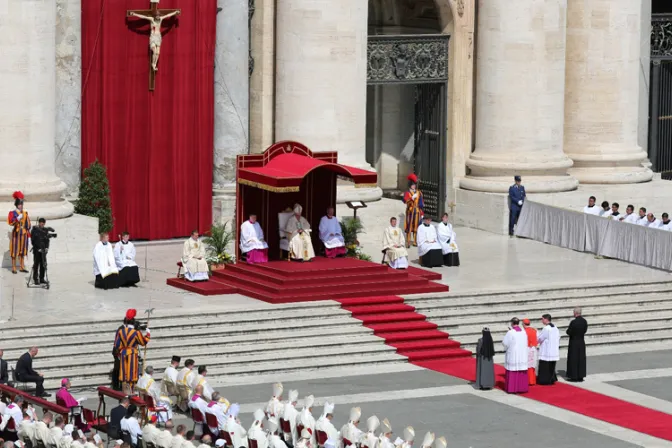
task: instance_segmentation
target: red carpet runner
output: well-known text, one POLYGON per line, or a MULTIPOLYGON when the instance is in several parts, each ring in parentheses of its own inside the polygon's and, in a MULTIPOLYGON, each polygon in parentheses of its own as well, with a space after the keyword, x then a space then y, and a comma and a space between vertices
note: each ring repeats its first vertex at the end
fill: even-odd
MULTIPOLYGON (((471 352, 460 348, 460 342, 449 339, 448 334, 437 329, 437 325, 426 320, 426 316, 415 312, 415 308, 405 303, 403 298, 396 296, 381 296, 356 298, 336 299, 342 304, 342 308, 352 312, 352 316, 362 321, 363 325, 374 330, 375 335, 384 339, 387 345, 397 348, 397 352, 406 357, 415 365, 469 381, 475 381, 476 360, 471 357, 471 352)), ((553 386, 532 386, 529 393, 521 396, 544 403, 655 437, 672 441, 672 415, 563 383, 558 383, 553 386)), ((497 387, 502 389, 504 381, 504 368, 496 364, 497 387)))

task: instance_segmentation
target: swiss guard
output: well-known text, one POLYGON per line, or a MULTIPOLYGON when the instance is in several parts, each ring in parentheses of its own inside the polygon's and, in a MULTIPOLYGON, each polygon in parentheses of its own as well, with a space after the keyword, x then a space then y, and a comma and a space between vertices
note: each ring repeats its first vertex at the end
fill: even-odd
POLYGON ((12 266, 12 273, 17 275, 16 262, 18 257, 21 272, 29 272, 25 269, 24 260, 28 253, 31 223, 28 212, 24 210, 24 196, 20 190, 13 193, 15 209, 9 212, 7 220, 9 226, 12 227, 10 242, 10 254, 12 266))
POLYGON ((114 349, 120 361, 119 380, 122 384, 122 390, 128 395, 132 394, 134 387, 138 380, 139 373, 139 346, 146 346, 150 339, 150 332, 149 328, 145 329, 147 334, 143 335, 140 330, 135 328, 136 323, 135 318, 137 311, 134 309, 128 309, 124 321, 124 325, 117 330, 114 345, 114 349))

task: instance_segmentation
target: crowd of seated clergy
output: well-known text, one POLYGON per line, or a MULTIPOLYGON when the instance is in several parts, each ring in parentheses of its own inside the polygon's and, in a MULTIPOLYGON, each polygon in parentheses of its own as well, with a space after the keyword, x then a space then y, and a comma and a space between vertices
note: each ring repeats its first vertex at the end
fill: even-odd
POLYGON ((594 215, 621 222, 669 231, 672 231, 672 220, 670 220, 668 213, 663 213, 660 220, 652 213, 647 213, 646 207, 640 207, 637 214, 635 208, 632 204, 627 205, 625 213, 621 213, 619 203, 614 202, 610 205, 608 201, 603 201, 600 206, 596 206, 596 200, 595 196, 590 196, 588 203, 583 209, 584 213, 594 215))
POLYGON ((123 232, 118 243, 113 246, 109 241, 109 233, 104 232, 100 234, 100 241, 95 245, 93 253, 94 275, 95 276, 94 287, 102 289, 115 289, 119 287, 127 287, 134 286, 140 281, 138 264, 135 262, 136 250, 134 245, 130 240, 130 234, 127 232, 123 232))

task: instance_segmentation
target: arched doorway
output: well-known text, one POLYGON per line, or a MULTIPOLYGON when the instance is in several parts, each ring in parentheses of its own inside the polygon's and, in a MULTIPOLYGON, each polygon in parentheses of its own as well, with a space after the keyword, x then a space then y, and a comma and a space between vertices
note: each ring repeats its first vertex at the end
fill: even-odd
POLYGON ((449 65, 448 44, 452 27, 452 16, 447 0, 443 8, 433 0, 369 0, 369 31, 367 51, 367 161, 374 166, 379 174, 379 185, 387 195, 395 196, 407 186, 406 176, 411 172, 418 173, 425 200, 425 212, 435 218, 444 212, 446 200, 446 164, 448 140, 448 79, 449 65))

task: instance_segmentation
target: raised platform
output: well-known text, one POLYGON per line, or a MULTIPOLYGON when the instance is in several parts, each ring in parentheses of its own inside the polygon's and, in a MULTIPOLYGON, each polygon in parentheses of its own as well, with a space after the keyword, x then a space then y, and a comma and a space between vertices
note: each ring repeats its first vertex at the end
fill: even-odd
POLYGON ((263 264, 252 265, 245 263, 238 263, 213 271, 210 281, 194 283, 174 278, 168 279, 166 284, 203 295, 210 295, 238 293, 270 303, 282 303, 336 299, 350 297, 367 297, 389 295, 440 292, 448 291, 448 287, 430 280, 441 280, 441 274, 422 269, 410 267, 406 270, 394 270, 385 265, 349 258, 330 259, 318 257, 311 262, 303 263, 283 261, 273 261, 263 264))

